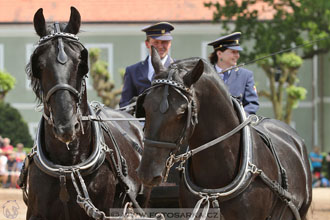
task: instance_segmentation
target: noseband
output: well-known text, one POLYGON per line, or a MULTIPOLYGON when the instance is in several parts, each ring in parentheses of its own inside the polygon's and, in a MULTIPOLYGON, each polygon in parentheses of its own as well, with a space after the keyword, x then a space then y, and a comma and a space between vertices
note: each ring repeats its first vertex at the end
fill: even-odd
POLYGON ((186 124, 182 130, 180 135, 175 142, 160 141, 152 140, 144 137, 144 143, 149 145, 149 146, 161 148, 165 148, 173 150, 178 149, 184 144, 184 140, 188 138, 188 131, 191 134, 195 126, 198 122, 197 117, 197 112, 195 99, 193 97, 193 91, 189 88, 182 84, 176 81, 172 80, 172 77, 176 69, 171 69, 167 79, 157 79, 152 82, 152 86, 148 90, 161 86, 165 86, 163 95, 162 100, 160 104, 160 111, 162 114, 166 113, 169 107, 168 96, 169 95, 168 91, 168 87, 171 87, 175 91, 182 97, 184 98, 188 105, 187 120, 186 124), (192 125, 192 130, 190 129, 192 125))
MULTIPOLYGON (((66 90, 70 92, 77 100, 76 108, 76 112, 78 116, 79 122, 81 126, 82 131, 83 135, 84 133, 82 122, 82 114, 80 110, 81 100, 82 102, 82 96, 84 92, 86 83, 85 80, 85 75, 81 81, 81 85, 79 93, 75 88, 70 85, 65 83, 61 83, 54 86, 48 92, 42 99, 45 108, 46 105, 49 112, 49 116, 46 115, 45 111, 43 111, 43 116, 50 126, 55 126, 52 115, 52 111, 51 106, 48 105, 51 96, 60 90, 66 90)), ((80 42, 78 37, 74 34, 62 32, 60 31, 60 27, 58 22, 54 22, 54 33, 48 35, 41 38, 38 42, 37 48, 41 46, 45 43, 52 39, 57 38, 58 42, 58 49, 57 62, 63 65, 68 61, 68 57, 64 50, 63 38, 64 38, 73 42, 79 43, 83 48, 85 48, 80 42)))

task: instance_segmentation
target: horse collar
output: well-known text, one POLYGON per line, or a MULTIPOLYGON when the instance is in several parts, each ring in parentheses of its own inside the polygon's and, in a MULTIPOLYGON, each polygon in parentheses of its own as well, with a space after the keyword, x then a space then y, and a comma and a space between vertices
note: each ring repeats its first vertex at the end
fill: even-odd
MULTIPOLYGON (((245 126, 243 129, 243 152, 241 169, 239 170, 238 174, 232 182, 228 185, 224 187, 217 189, 208 189, 202 188, 194 184, 190 178, 188 169, 189 163, 188 159, 183 168, 182 166, 183 174, 185 184, 189 190, 194 194, 203 197, 201 198, 207 197, 218 198, 222 201, 224 201, 235 197, 246 189, 252 180, 252 178, 257 171, 258 171, 255 166, 252 162, 253 155, 252 146, 252 139, 250 131, 250 126, 245 126)), ((244 121, 247 120, 243 106, 238 102, 235 98, 231 97, 234 105, 237 110, 239 115, 240 121, 244 121)))
MULTIPOLYGON (((87 175, 98 169, 101 166, 105 159, 105 153, 109 150, 104 141, 103 133, 100 126, 98 122, 92 122, 92 129, 94 132, 93 137, 94 135, 94 149, 90 156, 84 162, 74 165, 70 166, 66 166, 55 164, 48 160, 45 155, 42 149, 41 142, 42 144, 42 132, 44 124, 44 118, 41 118, 39 125, 34 148, 34 154, 33 158, 37 165, 39 169, 51 176, 59 178, 61 175, 65 175, 66 177, 71 178, 71 173, 78 170, 82 172, 82 175, 87 175)), ((91 114, 95 116, 94 110, 88 104, 91 114)))

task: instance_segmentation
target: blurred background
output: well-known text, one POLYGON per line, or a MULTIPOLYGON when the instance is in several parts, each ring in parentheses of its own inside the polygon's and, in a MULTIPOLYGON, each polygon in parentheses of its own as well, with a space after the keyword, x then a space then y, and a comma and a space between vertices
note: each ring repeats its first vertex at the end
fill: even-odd
MULTIPOLYGON (((178 59, 193 57, 200 57, 207 59, 213 48, 206 44, 223 35, 236 31, 242 32, 241 43, 245 49, 238 63, 246 63, 262 57, 269 56, 257 62, 253 62, 243 68, 253 70, 257 89, 260 97, 260 108, 258 115, 280 119, 290 124, 304 138, 309 152, 317 145, 323 153, 330 152, 330 135, 327 135, 330 128, 330 87, 326 85, 330 80, 330 38, 330 4, 328 0, 313 1, 309 0, 300 0, 290 5, 288 0, 269 1, 265 0, 250 1, 242 0, 233 1, 181 0, 123 0, 119 1, 109 0, 86 0, 82 1, 68 0, 63 1, 41 0, 14 0, 8 1, 0 0, 0 98, 3 102, 0 106, 0 135, 10 138, 13 145, 19 142, 24 142, 25 147, 31 147, 41 115, 36 109, 37 103, 25 72, 25 67, 39 39, 34 30, 33 23, 34 12, 43 7, 44 16, 48 22, 61 21, 68 22, 71 6, 76 7, 81 15, 82 22, 81 31, 78 35, 81 41, 90 52, 91 59, 90 70, 93 65, 101 65, 100 72, 107 74, 106 81, 112 86, 113 96, 109 105, 116 108, 120 95, 125 67, 145 59, 148 53, 144 44, 145 34, 140 30, 147 25, 162 21, 170 22, 176 27, 172 33, 173 39, 170 53, 173 58, 178 59), (17 111, 23 119, 12 130, 8 130, 14 122, 10 113, 17 111), (31 136, 19 139, 12 135, 13 132, 31 136), (282 51, 284 52, 273 56, 267 55, 282 51), (17 130, 25 125, 27 130, 17 130)), ((93 85, 93 77, 89 76, 88 83, 88 100, 107 101, 97 95, 97 90, 93 85)))

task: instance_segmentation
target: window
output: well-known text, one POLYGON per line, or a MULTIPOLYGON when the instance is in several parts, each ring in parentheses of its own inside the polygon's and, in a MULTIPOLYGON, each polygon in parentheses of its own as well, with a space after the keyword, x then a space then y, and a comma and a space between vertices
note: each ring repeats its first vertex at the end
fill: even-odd
POLYGON ((145 41, 144 41, 140 43, 140 49, 141 61, 145 60, 149 53, 148 50, 145 45, 145 41))
MULTIPOLYGON (((113 79, 114 79, 113 72, 113 65, 114 67, 113 58, 113 44, 111 43, 104 44, 100 43, 89 43, 83 45, 89 50, 91 48, 97 48, 101 49, 102 54, 106 57, 101 59, 105 59, 105 60, 108 64, 108 71, 110 74, 110 78, 113 79)), ((86 79, 87 85, 87 89, 91 89, 92 87, 91 83, 89 82, 89 78, 86 79)))
POLYGON ((0 44, 0 70, 4 70, 4 48, 3 44, 0 44))
POLYGON ((207 60, 208 60, 209 53, 213 52, 211 51, 207 50, 211 48, 212 47, 208 46, 208 44, 210 42, 204 41, 202 41, 201 44, 201 57, 207 60))

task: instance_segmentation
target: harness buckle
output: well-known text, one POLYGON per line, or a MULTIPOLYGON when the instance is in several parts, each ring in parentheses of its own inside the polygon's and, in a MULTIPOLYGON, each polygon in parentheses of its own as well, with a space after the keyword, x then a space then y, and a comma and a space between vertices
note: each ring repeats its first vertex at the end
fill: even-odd
POLYGON ((263 171, 259 169, 258 169, 256 165, 255 165, 250 162, 248 162, 248 166, 247 170, 251 172, 253 174, 259 174, 263 171))
POLYGON ((37 145, 34 145, 31 150, 31 152, 27 155, 32 158, 37 152, 37 145))
POLYGON ((258 124, 259 120, 258 116, 254 114, 250 115, 249 116, 251 125, 256 126, 254 125, 258 124))
POLYGON ((170 171, 170 168, 174 165, 175 161, 175 154, 172 154, 172 152, 166 162, 166 167, 165 174, 163 180, 163 182, 166 182, 170 171))
POLYGON ((111 153, 113 150, 108 147, 108 145, 106 145, 103 141, 99 141, 101 142, 101 149, 106 153, 111 153))

